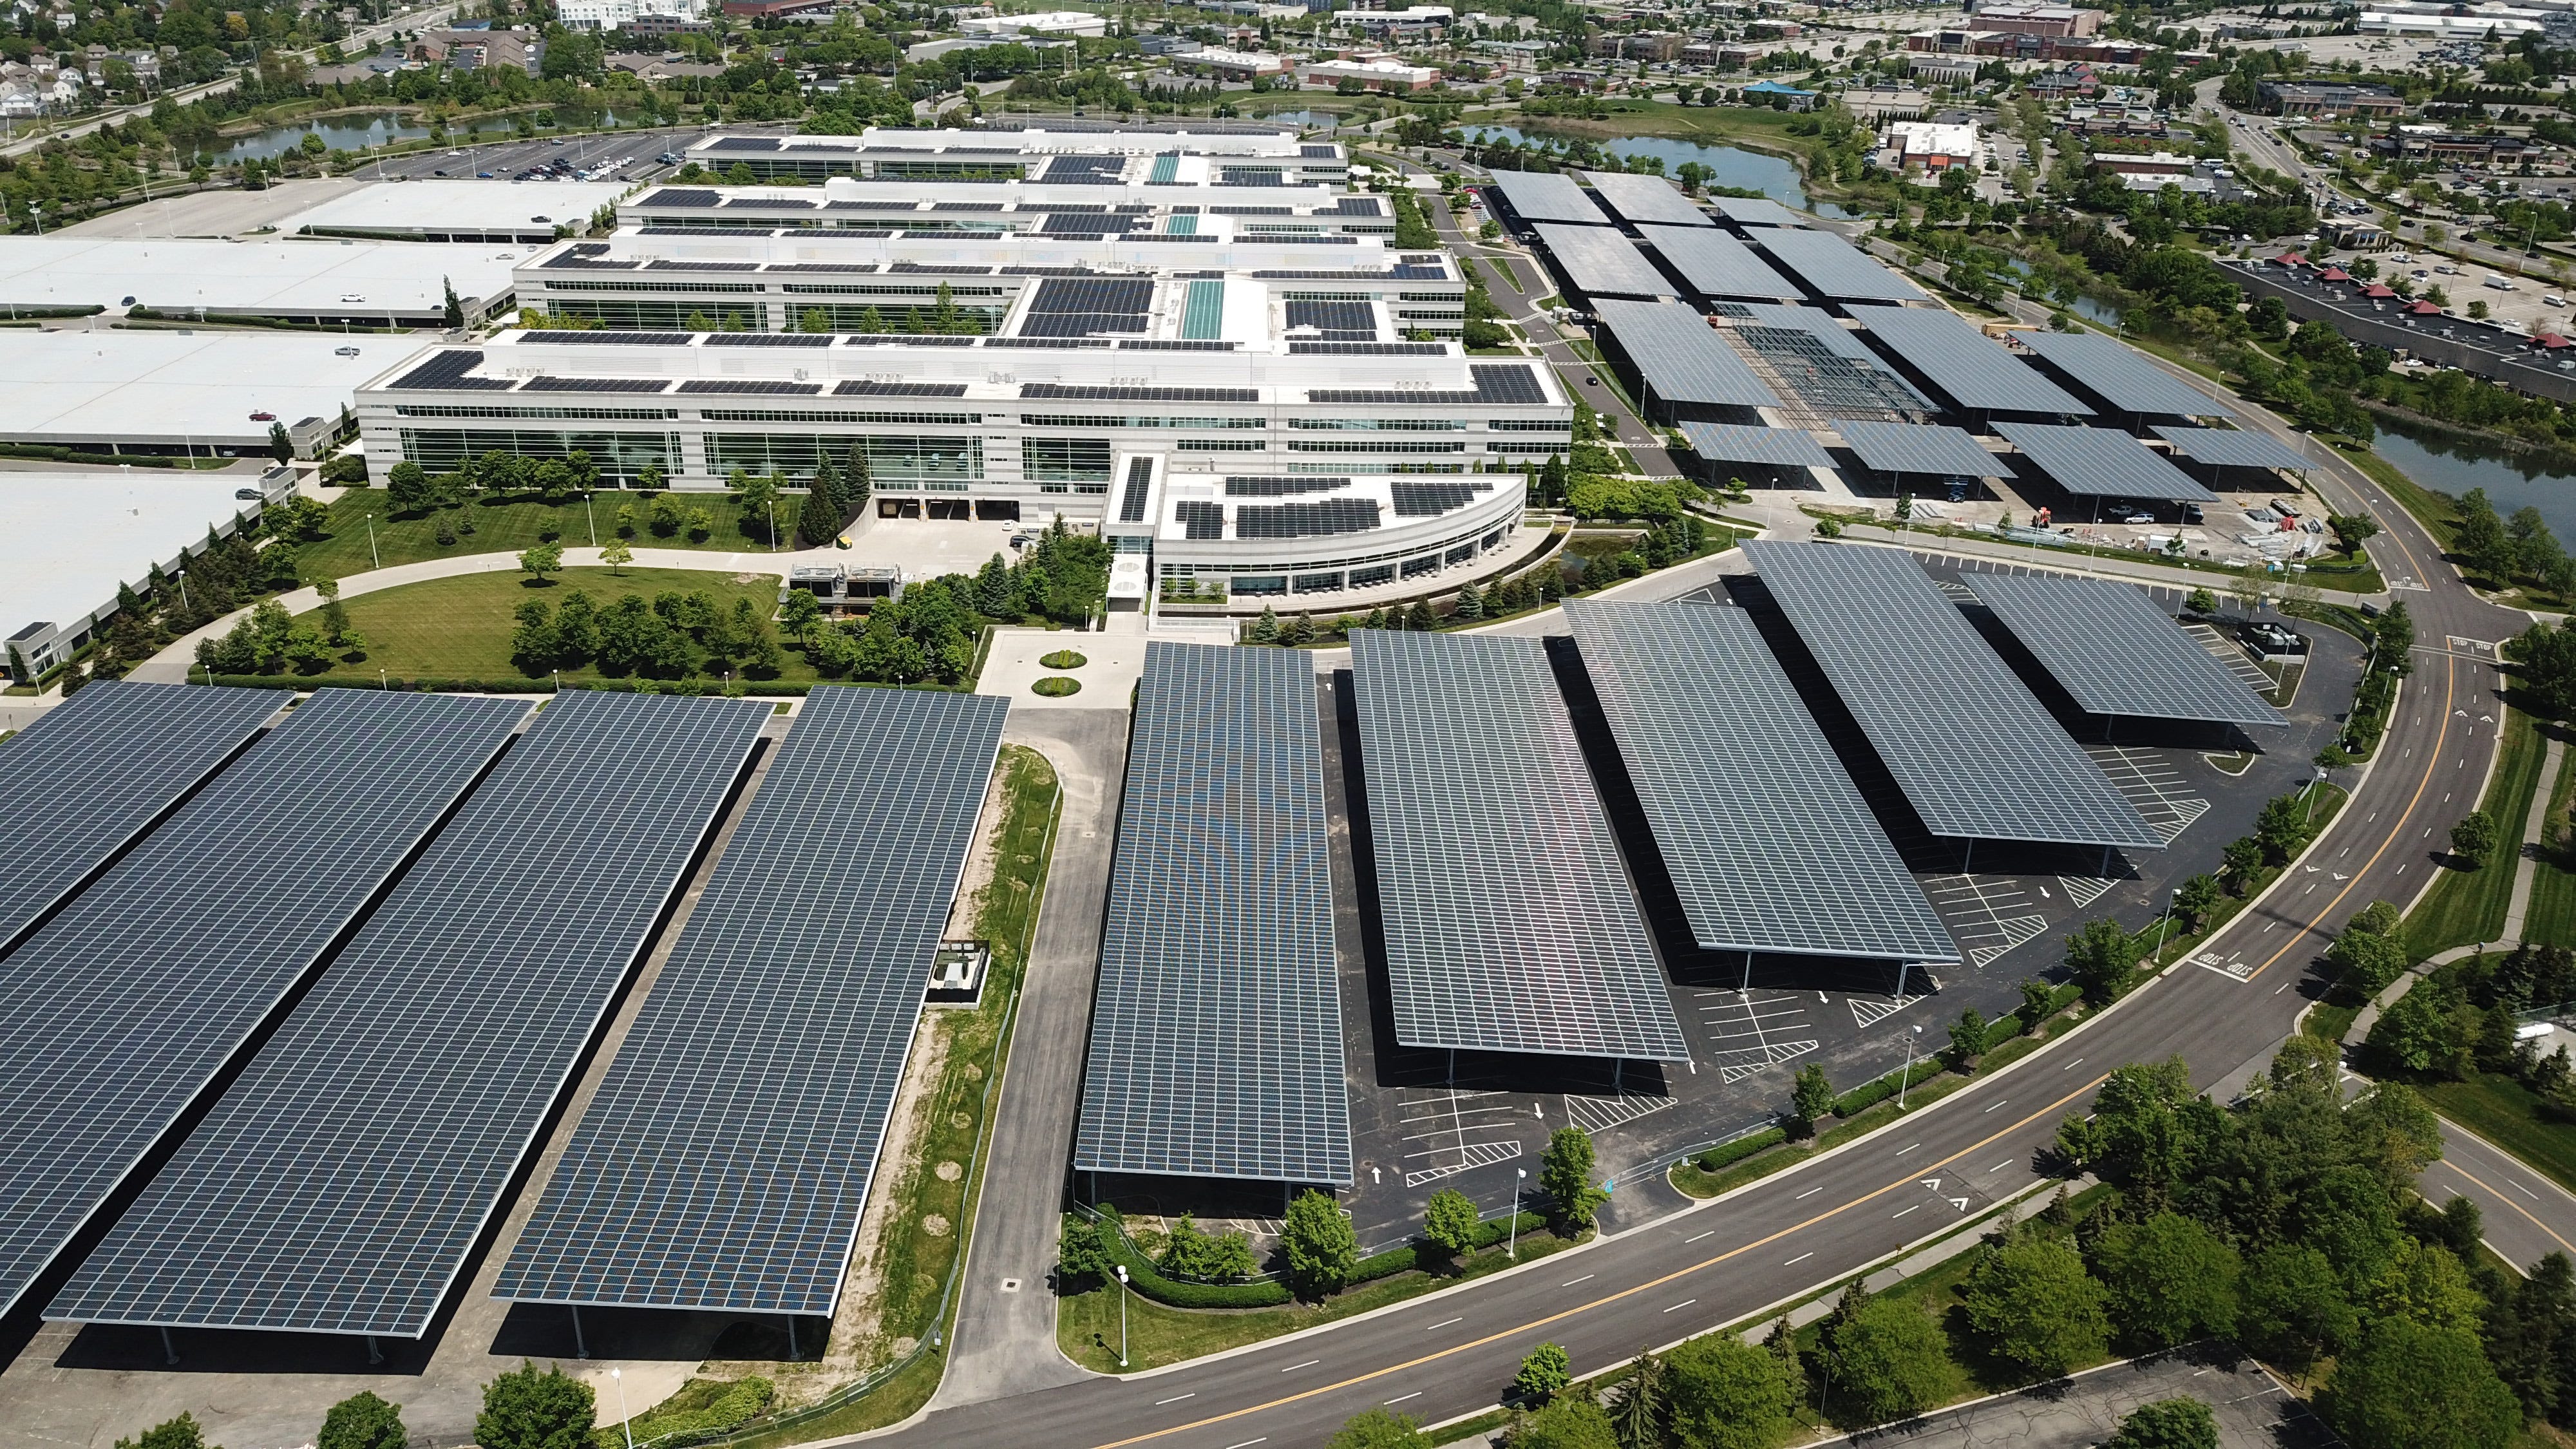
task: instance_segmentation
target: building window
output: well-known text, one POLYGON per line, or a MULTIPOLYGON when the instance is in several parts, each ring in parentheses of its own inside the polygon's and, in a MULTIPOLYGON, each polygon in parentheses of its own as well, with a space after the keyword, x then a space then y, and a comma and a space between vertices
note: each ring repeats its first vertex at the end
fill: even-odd
POLYGON ((1285 575, 1245 575, 1232 578, 1229 585, 1231 594, 1260 596, 1285 594, 1288 590, 1285 575))
POLYGON ((1111 442, 1105 439, 1026 438, 1021 444, 1023 474, 1027 479, 1045 481, 1097 481, 1105 484, 1110 476, 1111 442))
POLYGON ((703 436, 709 472, 721 477, 738 468, 753 474, 780 473, 795 477, 811 476, 827 456, 838 466, 845 466, 850 452, 864 449, 872 476, 880 480, 974 480, 983 478, 982 439, 970 437, 914 437, 863 435, 709 433, 703 436))
POLYGON ((493 450, 544 459, 561 459, 576 451, 585 452, 603 479, 622 486, 633 483, 647 465, 657 467, 666 477, 680 470, 679 438, 676 434, 543 431, 534 429, 402 429, 398 437, 404 458, 433 473, 461 471, 469 461, 493 450))
MULTIPOLYGON (((1462 420, 1381 418, 1328 419, 1290 418, 1289 427, 1294 430, 1363 431, 1463 431, 1468 424, 1462 420)), ((1316 450, 1312 448, 1301 448, 1305 451, 1316 450)))
POLYGON ((1349 587, 1356 589, 1391 583, 1395 577, 1394 565, 1378 565, 1350 570, 1349 576, 1349 587))
POLYGON ((1175 444, 1179 451, 1192 452, 1264 451, 1268 447, 1265 439, 1182 439, 1175 444))
POLYGON ((1356 440, 1352 441, 1314 441, 1292 440, 1286 445, 1291 452, 1318 453, 1434 454, 1465 452, 1465 444, 1460 442, 1387 442, 1356 440))

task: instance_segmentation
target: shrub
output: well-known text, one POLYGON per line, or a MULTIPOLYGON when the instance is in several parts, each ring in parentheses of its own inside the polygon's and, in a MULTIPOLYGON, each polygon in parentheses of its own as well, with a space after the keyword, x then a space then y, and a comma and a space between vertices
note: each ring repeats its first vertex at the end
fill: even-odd
POLYGON ((1774 1127, 1741 1137, 1700 1154, 1695 1162, 1702 1171, 1714 1172, 1788 1140, 1786 1128, 1774 1127))

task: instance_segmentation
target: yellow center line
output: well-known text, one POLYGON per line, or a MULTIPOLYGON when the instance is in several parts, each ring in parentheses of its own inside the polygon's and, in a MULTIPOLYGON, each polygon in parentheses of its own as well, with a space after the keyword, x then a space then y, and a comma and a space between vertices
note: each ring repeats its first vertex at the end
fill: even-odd
POLYGON ((1790 1236, 1920 1180, 1930 1172, 1984 1148, 2096 1089, 2108 1074, 2100 1075, 2017 1121, 1945 1157, 1927 1163, 1902 1178, 1759 1239, 1658 1277, 1531 1321, 1407 1360, 1263 1403, 1106 1443, 1096 1449, 1117 1449, 1275 1409, 1405 1371, 1568 1319, 1649 1291, 1790 1236))
POLYGON ((2570 1242, 2506 1194, 2500 1192, 2456 1164, 2446 1159, 2435 1164, 2446 1168, 2494 1196, 2521 1215, 2571 1253, 2576 1255, 2576 1245, 2570 1242))

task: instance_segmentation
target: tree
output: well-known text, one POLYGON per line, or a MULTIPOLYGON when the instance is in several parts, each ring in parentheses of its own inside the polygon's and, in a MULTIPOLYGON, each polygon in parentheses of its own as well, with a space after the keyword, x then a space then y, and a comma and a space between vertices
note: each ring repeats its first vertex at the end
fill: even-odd
POLYGON ((2527 1422, 2562 1419, 2570 1385, 2562 1366, 2576 1345, 2576 1275, 2566 1254, 2553 1252, 2534 1264, 2528 1277, 2500 1297, 2487 1336, 2487 1351, 2501 1378, 2520 1400, 2527 1422))
POLYGON ((2207 1337, 2224 1337, 2234 1331, 2242 1266, 2234 1249, 2198 1221, 2163 1211, 2139 1223, 2116 1223, 2095 1242, 2092 1252, 2093 1267, 2104 1285, 2111 1314, 2124 1337, 2145 1347, 2164 1348, 2207 1337))
POLYGON ((1192 1281, 1221 1284, 1245 1281, 1258 1268, 1244 1234, 1230 1232, 1211 1234, 1199 1229, 1193 1216, 1186 1214, 1172 1227, 1158 1265, 1166 1275, 1192 1281))
POLYGON ((1665 1443, 1671 1421, 1671 1373, 1665 1360, 1650 1352, 1641 1352, 1634 1361, 1629 1377, 1609 1407, 1611 1424, 1620 1449, 1655 1449, 1665 1443))
POLYGON ((1108 1236, 1115 1230, 1094 1220, 1075 1218, 1062 1229, 1057 1275, 1059 1292, 1077 1291, 1078 1285, 1106 1284, 1115 1274, 1115 1263, 1108 1236))
POLYGON ((2209 589, 2203 587, 2193 589, 2186 601, 2186 607, 2193 613, 2206 617, 2214 617, 2219 611, 2219 602, 2216 595, 2209 589))
POLYGON ((2263 847, 2259 841, 2251 837, 2240 837, 2223 848, 2221 876, 2231 893, 2243 893, 2263 863, 2263 847))
POLYGON ((2499 833, 2494 817, 2482 810, 2472 812, 2451 828, 2449 838, 2453 854, 2465 862, 2469 869, 2480 868, 2497 846, 2499 833))
POLYGON ((1281 1239, 1291 1285, 1308 1299, 1319 1298, 1343 1287, 1357 1261, 1356 1237, 1350 1222, 1330 1195, 1310 1189, 1291 1202, 1283 1223, 1281 1239))
POLYGON ((2576 716, 2576 632, 2562 624, 2555 628, 2536 623, 2504 645, 2504 655, 2518 665, 2517 685, 2525 707, 2548 719, 2561 720, 2576 716))
MULTIPOLYGON (((632 548, 621 538, 613 538, 601 548, 601 561, 613 570, 620 570, 634 558, 632 548)), ((810 593, 799 590, 806 598, 811 598, 810 593)))
POLYGON ((2318 1405, 2321 1414, 2352 1449, 2505 1449, 2521 1427, 2521 1408, 2513 1392, 2498 1377, 2473 1333, 2425 1327, 2400 1316, 2378 1319, 2366 1329, 2359 1345, 2341 1359, 2318 1405))
POLYGON ((162 1422, 132 1439, 119 1438, 114 1449, 206 1449, 202 1427, 190 1413, 184 1412, 175 1418, 162 1422))
POLYGON ((1590 1134, 1577 1126, 1555 1129, 1543 1154, 1539 1174, 1540 1189, 1548 1196, 1560 1226, 1575 1230, 1590 1226, 1606 1194, 1593 1184, 1596 1156, 1590 1134))
POLYGON ((1997 1354, 2043 1376, 2057 1377, 2101 1357, 2110 1332, 2101 1286, 2088 1276, 2080 1256, 2060 1239, 2033 1232, 2015 1231, 2001 1245, 1988 1249, 1969 1277, 1963 1303, 1969 1324, 1992 1341, 1997 1354))
POLYGON ((1527 1402, 1543 1404, 1568 1387, 1571 1381, 1569 1358, 1564 1348, 1552 1342, 1544 1342, 1523 1359, 1513 1381, 1511 1393, 1527 1402))
POLYGON ((2219 1449, 2220 1439, 2213 1412, 2207 1403, 2188 1397, 2176 1397, 2143 1404, 2122 1418, 2117 1431, 2106 1443, 2105 1449, 2219 1449))
POLYGON ((2302 1371, 2322 1354, 2340 1350, 2358 1331, 2358 1318, 2329 1259, 2314 1247, 2281 1243, 2260 1252, 2245 1266, 2238 1330, 2249 1347, 2262 1356, 2302 1371))
POLYGON ((461 301, 452 284, 452 279, 442 276, 444 299, 442 323, 450 331, 461 329, 464 325, 464 314, 461 301))
POLYGON ((395 514, 426 512, 434 502, 426 472, 416 463, 406 462, 393 466, 387 477, 389 508, 395 514))
POLYGON ((2073 980, 2081 985, 2087 998, 2098 1004, 2107 1004, 2121 995, 2144 952, 2143 945, 2114 919, 2099 918, 2085 922, 2077 934, 2065 938, 2065 963, 2073 980))
POLYGON ((559 570, 562 566, 562 551, 559 545, 549 543, 532 546, 518 555, 521 570, 530 575, 540 584, 546 583, 548 574, 559 570))
POLYGON ((1472 1201, 1453 1189, 1443 1189, 1432 1196, 1425 1210, 1421 1238, 1426 1245, 1443 1257, 1455 1257, 1474 1249, 1481 1219, 1472 1201))
POLYGON ((2285 865, 2306 842, 2310 835, 2309 809, 2297 794, 2278 796, 2266 802, 2258 816, 2253 837, 2261 847, 2267 864, 2285 865))
POLYGON ((1949 1029, 1949 1051, 1954 1068, 1969 1070, 1986 1049, 1989 1032, 1988 1022, 1973 1008, 1968 1008, 1949 1029))
POLYGON ((2328 961, 2336 967, 2344 983, 2363 998, 2373 998, 2408 968, 2408 953, 2403 943, 2355 923, 2347 926, 2327 952, 2328 961))
POLYGON ((269 450, 278 464, 283 465, 293 461, 295 451, 293 443, 282 421, 272 421, 269 431, 269 450))
POLYGON ((2207 873, 2199 873, 2189 878, 2178 887, 2174 900, 2174 908, 2185 930, 2195 929, 2206 920, 2220 902, 2222 893, 2215 877, 2207 873))
POLYGON ((370 1391, 363 1391, 334 1405, 327 1414, 316 1442, 316 1449, 403 1449, 407 1436, 399 1408, 370 1391))
POLYGON ((1687 1341, 1673 1350, 1665 1360, 1665 1393, 1670 1403, 1669 1420, 1673 1436, 1684 1449, 1766 1449, 1786 1430, 1798 1387, 1775 1353, 1748 1345, 1732 1333, 1718 1333, 1687 1341))
POLYGON ((2377 522, 2365 514, 2331 514, 2326 524, 2336 537, 2338 549, 2349 556, 2357 555, 2365 542, 2381 531, 2377 522))
POLYGON ((1417 1422, 1413 1418, 1376 1406, 1348 1420, 1326 1443, 1325 1449, 1430 1449, 1431 1440, 1419 1432, 1417 1422))
POLYGON ((520 1370, 504 1373, 485 1385, 482 1408, 475 1423, 474 1442, 482 1449, 587 1449, 595 1417, 593 1391, 552 1364, 541 1372, 525 1360, 520 1370))
POLYGON ((2516 564, 2512 539, 2482 489, 2473 489, 2462 497, 2453 538, 2454 550, 2471 569, 2497 587, 2510 585, 2516 564))
POLYGON ((1942 1330, 1913 1302, 1892 1299, 1861 1299, 1826 1333, 1827 1377, 1832 1402, 1827 1406, 1839 1422, 1856 1428, 1879 1424, 1916 1414, 1946 1391, 1952 1371, 1942 1330))
POLYGON ((1835 1096, 1828 1074, 1820 1064, 1811 1063, 1798 1071, 1793 1083, 1790 1135, 1801 1138, 1813 1135, 1819 1122, 1831 1112, 1835 1096))
POLYGON ((791 636, 801 644, 807 641, 822 618, 823 613, 819 599, 809 589, 790 589, 787 599, 781 606, 781 622, 791 636))
POLYGON ((1623 1449, 1610 1412, 1588 1397, 1568 1396, 1554 1399, 1533 1413, 1515 1417, 1507 1440, 1513 1449, 1623 1449))
POLYGON ((771 522, 779 496, 778 480, 772 475, 749 475, 746 470, 737 468, 732 472, 729 482, 730 492, 740 511, 741 528, 746 534, 758 529, 765 540, 774 544, 777 540, 771 522))

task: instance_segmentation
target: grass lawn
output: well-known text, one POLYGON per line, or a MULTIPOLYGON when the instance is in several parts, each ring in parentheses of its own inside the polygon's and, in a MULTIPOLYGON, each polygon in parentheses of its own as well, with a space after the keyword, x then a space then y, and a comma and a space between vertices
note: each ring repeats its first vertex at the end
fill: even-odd
POLYGON ((560 531, 557 541, 568 547, 590 547, 594 516, 599 543, 614 537, 615 516, 620 504, 631 504, 637 521, 632 546, 732 552, 766 549, 766 538, 739 532, 739 508, 724 494, 683 494, 683 501, 708 510, 713 525, 706 540, 690 540, 685 531, 667 538, 651 534, 641 523, 648 501, 639 495, 604 492, 591 501, 588 518, 581 500, 556 506, 536 501, 478 502, 418 517, 393 518, 387 494, 379 488, 341 489, 331 503, 325 538, 300 545, 299 562, 305 579, 341 578, 380 565, 388 567, 434 558, 522 550, 541 542, 540 532, 550 526, 560 531), (439 545, 435 535, 441 522, 460 532, 455 544, 439 545), (373 515, 374 554, 370 553, 368 516, 373 515), (475 531, 464 535, 462 525, 470 520, 475 531))
POLYGON ((2464 871, 2444 865, 2435 884, 2403 925, 2410 959, 2421 961, 2449 947, 2500 941, 2513 880, 2516 849, 2540 775, 2546 749, 2530 715, 2509 708, 2502 755, 2480 808, 2496 820, 2502 843, 2482 868, 2464 871))
POLYGON ((2564 758, 2552 789, 2523 935, 2525 941, 2558 946, 2576 946, 2576 842, 2572 842, 2565 824, 2572 796, 2576 796, 2576 752, 2564 758))
POLYGON ((2456 527, 2455 501, 2449 495, 2423 487, 2369 449, 2337 444, 2336 451, 2368 475, 2410 512, 2444 550, 2450 548, 2456 527))
MULTIPOLYGON (((648 599, 662 591, 712 593, 721 609, 730 610, 736 598, 748 598, 765 618, 775 609, 778 585, 774 577, 741 584, 728 572, 625 568, 564 569, 546 588, 531 587, 524 574, 494 572, 427 581, 352 597, 345 602, 352 624, 368 639, 368 658, 350 670, 361 674, 380 670, 401 678, 506 680, 526 677, 510 656, 517 605, 533 597, 555 604, 578 588, 603 606, 630 592, 648 599)), ((784 648, 780 681, 813 682, 820 678, 794 647, 784 648)), ((588 681, 602 678, 593 666, 564 670, 565 678, 588 681)))
POLYGON ((2539 1098, 2508 1076, 2478 1072, 2465 1081, 2419 1083, 2419 1088, 2437 1111, 2542 1172, 2562 1186, 2576 1192, 2576 1126, 2547 1121, 2538 1113, 2539 1098))

